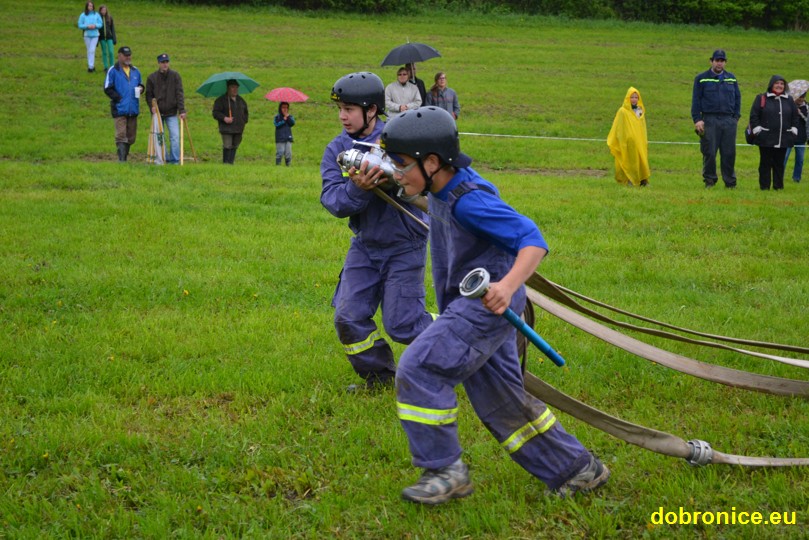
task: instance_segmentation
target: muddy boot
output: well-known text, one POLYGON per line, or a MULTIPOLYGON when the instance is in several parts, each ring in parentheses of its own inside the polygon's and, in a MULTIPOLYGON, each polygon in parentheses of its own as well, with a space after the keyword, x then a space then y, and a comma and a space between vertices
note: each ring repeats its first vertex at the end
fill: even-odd
POLYGON ((126 150, 125 148, 126 144, 124 143, 117 143, 117 149, 118 161, 121 162, 125 162, 126 160, 126 150))
POLYGON ((127 159, 130 152, 131 143, 124 143, 125 149, 125 160, 127 159))

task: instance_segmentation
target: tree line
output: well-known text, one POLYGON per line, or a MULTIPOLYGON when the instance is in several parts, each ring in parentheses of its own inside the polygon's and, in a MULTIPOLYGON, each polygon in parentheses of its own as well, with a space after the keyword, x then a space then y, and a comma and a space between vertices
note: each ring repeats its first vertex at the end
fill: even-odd
POLYGON ((809 0, 649 0, 223 0, 166 0, 171 3, 237 6, 273 6, 301 10, 333 10, 358 13, 395 14, 426 13, 435 9, 467 12, 561 16, 576 19, 590 19, 638 21, 657 23, 723 25, 772 30, 806 30, 809 11, 809 0))

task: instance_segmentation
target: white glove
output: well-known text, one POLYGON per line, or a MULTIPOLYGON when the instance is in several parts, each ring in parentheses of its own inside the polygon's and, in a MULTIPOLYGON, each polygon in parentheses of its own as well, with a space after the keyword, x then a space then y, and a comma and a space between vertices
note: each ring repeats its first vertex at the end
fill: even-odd
POLYGON ((753 128, 752 133, 755 135, 759 134, 760 132, 764 130, 764 128, 760 126, 757 126, 753 128))
POLYGON ((797 128, 795 127, 793 127, 788 130, 789 131, 795 136, 797 136, 798 132, 797 128))

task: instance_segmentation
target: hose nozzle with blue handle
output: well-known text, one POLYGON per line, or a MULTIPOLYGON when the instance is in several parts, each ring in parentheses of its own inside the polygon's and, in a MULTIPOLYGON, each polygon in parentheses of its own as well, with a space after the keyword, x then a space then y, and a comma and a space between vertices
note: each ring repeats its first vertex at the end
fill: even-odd
MULTIPOLYGON (((524 335, 552 361, 558 366, 561 367, 565 365, 565 360, 540 336, 529 326, 511 309, 508 307, 502 315, 504 317, 524 335)), ((490 275, 486 269, 482 268, 476 268, 467 274, 461 282, 459 286, 460 292, 462 296, 470 298, 480 298, 484 296, 488 290, 490 281, 490 275)))

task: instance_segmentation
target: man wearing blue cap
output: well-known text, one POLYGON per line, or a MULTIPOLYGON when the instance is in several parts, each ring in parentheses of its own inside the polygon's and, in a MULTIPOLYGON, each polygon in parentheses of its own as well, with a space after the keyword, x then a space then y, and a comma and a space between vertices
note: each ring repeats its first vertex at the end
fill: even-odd
POLYGON ((706 188, 714 187, 718 179, 716 168, 716 155, 718 150, 721 157, 721 172, 726 188, 736 188, 735 163, 735 152, 737 125, 740 115, 741 95, 737 80, 732 73, 725 71, 727 58, 724 50, 718 49, 711 56, 711 68, 695 77, 693 86, 691 115, 696 133, 700 136, 700 145, 703 156, 703 178, 706 188))
POLYGON ((146 88, 146 98, 153 114, 157 113, 161 115, 165 130, 169 135, 170 149, 167 156, 167 163, 172 164, 178 164, 180 156, 179 140, 180 132, 178 117, 184 120, 186 116, 186 112, 184 104, 184 94, 181 76, 169 67, 170 60, 168 54, 164 53, 157 56, 158 70, 148 76, 146 88), (152 99, 157 99, 157 108, 154 107, 152 99))

